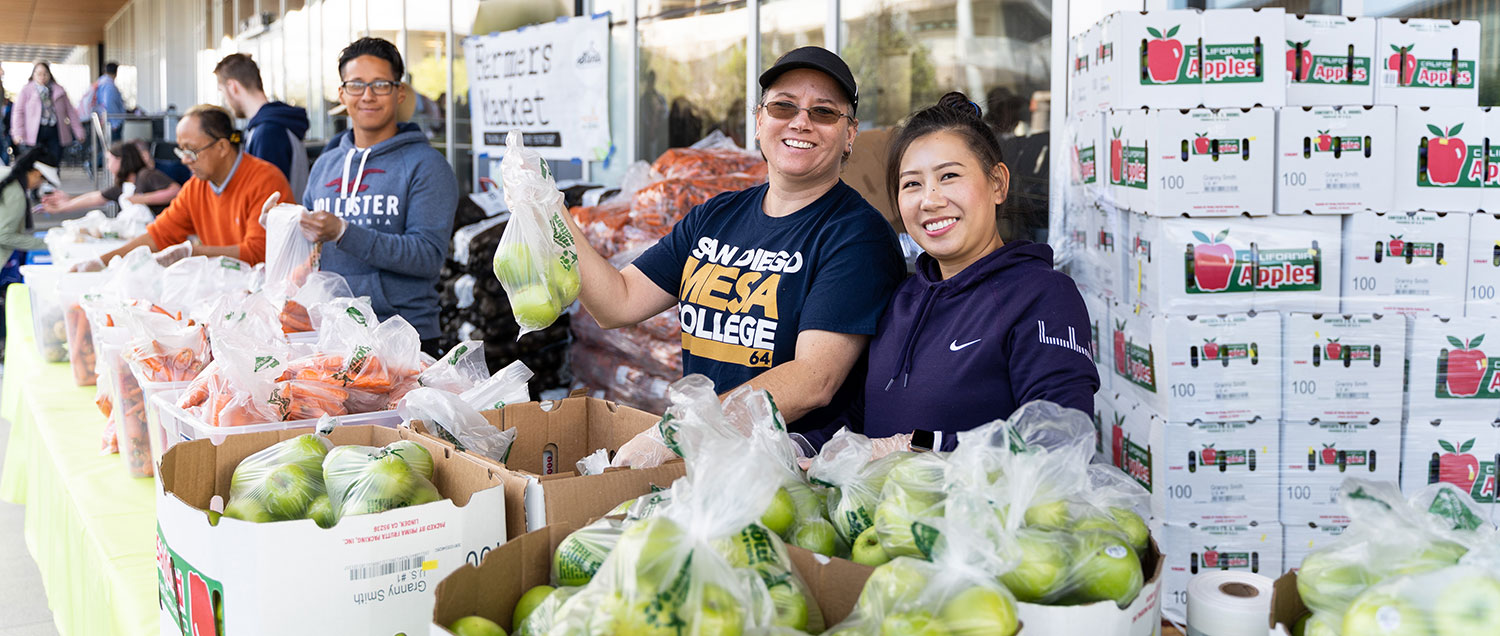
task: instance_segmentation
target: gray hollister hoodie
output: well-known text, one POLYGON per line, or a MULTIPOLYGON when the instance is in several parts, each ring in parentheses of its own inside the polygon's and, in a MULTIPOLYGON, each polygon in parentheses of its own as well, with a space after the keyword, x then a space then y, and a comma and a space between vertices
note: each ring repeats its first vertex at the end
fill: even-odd
POLYGON ((458 195, 457 179, 443 155, 431 147, 416 124, 401 124, 395 136, 366 149, 356 148, 353 135, 342 135, 335 146, 319 156, 311 171, 301 205, 311 210, 331 212, 348 222, 344 236, 323 246, 321 269, 345 276, 355 296, 368 296, 381 320, 400 314, 426 339, 439 337, 437 281, 449 247, 458 195))

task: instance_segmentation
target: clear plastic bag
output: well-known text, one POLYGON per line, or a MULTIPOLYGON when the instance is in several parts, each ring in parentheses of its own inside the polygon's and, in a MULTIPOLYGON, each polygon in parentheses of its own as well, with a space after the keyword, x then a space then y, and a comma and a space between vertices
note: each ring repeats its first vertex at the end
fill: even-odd
POLYGON ((310 512, 317 512, 329 496, 324 482, 323 464, 331 446, 327 439, 318 434, 306 434, 280 442, 246 457, 234 470, 231 482, 230 495, 223 514, 228 517, 257 523, 310 518, 310 512))
POLYGON ((534 151, 523 147, 520 132, 512 131, 507 136, 507 148, 501 167, 504 195, 511 215, 494 256, 493 269, 506 292, 521 334, 549 327, 577 297, 580 283, 575 240, 561 215, 565 213, 562 193, 558 191, 544 160, 534 151))
POLYGON ((618 520, 604 517, 572 532, 560 543, 554 554, 551 575, 552 584, 559 587, 581 587, 589 583, 615 547, 624 531, 624 523, 618 520))
POLYGON ((442 390, 424 387, 413 390, 402 399, 396 410, 405 422, 420 420, 431 425, 432 432, 439 437, 454 444, 458 449, 478 454, 502 464, 506 462, 518 429, 501 430, 490 424, 483 415, 457 395, 442 390))
POLYGON ((296 204, 281 203, 266 211, 261 218, 266 231, 265 268, 265 281, 268 286, 285 285, 294 290, 301 287, 310 273, 317 271, 320 244, 307 239, 301 231, 300 222, 308 212, 306 208, 296 204))
POLYGON ((554 633, 554 628, 557 624, 557 615, 567 600, 579 592, 582 587, 557 587, 517 625, 513 625, 511 636, 544 636, 554 633))
POLYGON ((460 394, 490 378, 482 341, 474 340, 465 340, 457 345, 435 363, 418 375, 417 382, 419 386, 437 389, 456 394, 460 394))
POLYGON ((870 438, 841 428, 823 447, 818 456, 814 457, 808 470, 808 476, 811 481, 834 489, 828 496, 828 516, 843 541, 852 546, 862 533, 873 526, 875 511, 880 502, 886 478, 892 467, 910 457, 911 453, 896 452, 870 462, 872 448, 870 438))
POLYGON ((528 383, 534 373, 523 363, 518 360, 499 370, 488 379, 460 394, 461 400, 478 411, 503 409, 508 404, 522 403, 530 401, 530 395, 528 383))
POLYGON ((426 449, 412 442, 399 441, 382 448, 354 445, 333 447, 322 462, 323 476, 328 487, 329 501, 334 523, 346 516, 378 513, 393 509, 419 505, 444 499, 430 479, 432 460, 426 449), (424 460, 427 468, 423 471, 424 460))
POLYGON ((1343 616, 1338 634, 1367 636, 1391 636, 1413 634, 1432 636, 1465 636, 1500 633, 1500 571, 1469 565, 1460 565, 1388 578, 1360 592, 1343 616))
POLYGON ((281 302, 280 320, 283 333, 300 333, 314 331, 314 326, 309 312, 309 308, 341 298, 352 298, 353 294, 344 278, 337 273, 320 271, 315 271, 308 274, 303 282, 297 288, 284 287, 283 292, 291 294, 281 302))

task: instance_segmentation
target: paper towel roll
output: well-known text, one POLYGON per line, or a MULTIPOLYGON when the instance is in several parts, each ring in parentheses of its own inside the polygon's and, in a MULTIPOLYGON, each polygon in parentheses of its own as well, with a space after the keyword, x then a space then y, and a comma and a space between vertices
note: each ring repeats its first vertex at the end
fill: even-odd
POLYGON ((1214 571, 1196 575, 1188 584, 1187 619, 1189 636, 1262 636, 1267 633, 1274 581, 1264 576, 1248 572, 1214 571))

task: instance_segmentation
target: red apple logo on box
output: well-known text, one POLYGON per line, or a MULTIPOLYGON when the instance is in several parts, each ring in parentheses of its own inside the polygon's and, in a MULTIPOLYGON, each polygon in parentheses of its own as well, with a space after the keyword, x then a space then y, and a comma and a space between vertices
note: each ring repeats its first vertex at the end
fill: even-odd
POLYGON ((1427 125, 1427 130, 1437 137, 1429 141, 1427 174, 1430 182, 1436 185, 1452 185, 1458 183, 1467 155, 1467 147, 1464 141, 1455 137, 1464 126, 1460 123, 1445 131, 1431 124, 1427 125))
POLYGON ((1388 58, 1387 69, 1399 71, 1400 75, 1399 84, 1403 86, 1410 85, 1416 70, 1417 62, 1415 56, 1410 53, 1413 45, 1399 46, 1392 44, 1391 49, 1397 52, 1388 58))
POLYGON ((1465 492, 1469 492, 1479 473, 1480 462, 1469 452, 1475 444, 1475 439, 1469 439, 1456 448, 1449 441, 1439 440, 1439 445, 1446 453, 1439 457, 1439 481, 1449 483, 1457 486, 1465 492))
POLYGON ((1195 230, 1192 235, 1200 242, 1194 248, 1194 280, 1201 291, 1221 291, 1228 288, 1236 261, 1236 255, 1233 246, 1223 242, 1230 230, 1225 229, 1212 238, 1195 230))
POLYGON ((1174 38, 1180 28, 1179 24, 1167 30, 1165 34, 1148 26, 1147 31, 1154 39, 1146 43, 1147 63, 1148 73, 1152 82, 1160 84, 1177 82, 1184 51, 1183 44, 1174 38))
POLYGON ((1477 348, 1484 338, 1482 334, 1467 342, 1461 341, 1456 337, 1448 336, 1447 340, 1455 349, 1448 353, 1446 379, 1446 387, 1449 394, 1456 397, 1471 397, 1478 393, 1487 365, 1487 355, 1477 348))
POLYGON ((1313 63, 1313 55, 1310 49, 1310 40, 1299 44, 1292 41, 1287 41, 1286 64, 1286 70, 1292 73, 1294 81, 1302 82, 1307 80, 1311 72, 1313 63), (1300 67, 1297 65, 1300 60, 1300 67))

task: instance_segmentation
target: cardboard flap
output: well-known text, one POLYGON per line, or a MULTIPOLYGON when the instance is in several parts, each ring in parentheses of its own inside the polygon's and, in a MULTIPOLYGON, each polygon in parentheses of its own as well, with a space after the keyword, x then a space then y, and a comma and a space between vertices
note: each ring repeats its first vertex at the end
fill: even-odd
POLYGON ((843 559, 827 557, 793 545, 786 545, 795 572, 811 589, 827 626, 833 626, 844 620, 852 611, 866 581, 873 572, 874 568, 843 559))
POLYGON ((1275 580, 1271 605, 1271 614, 1269 618, 1269 627, 1274 630, 1279 623, 1287 626, 1288 630, 1303 616, 1309 612, 1301 600, 1297 587, 1297 576, 1295 572, 1289 572, 1275 580))
POLYGON ((436 587, 432 621, 436 625, 444 627, 465 616, 478 615, 494 621, 509 631, 515 630, 511 622, 516 603, 525 592, 535 586, 551 584, 550 573, 555 548, 575 529, 568 525, 554 525, 534 532, 524 534, 488 553, 477 568, 471 564, 460 567, 436 587))

